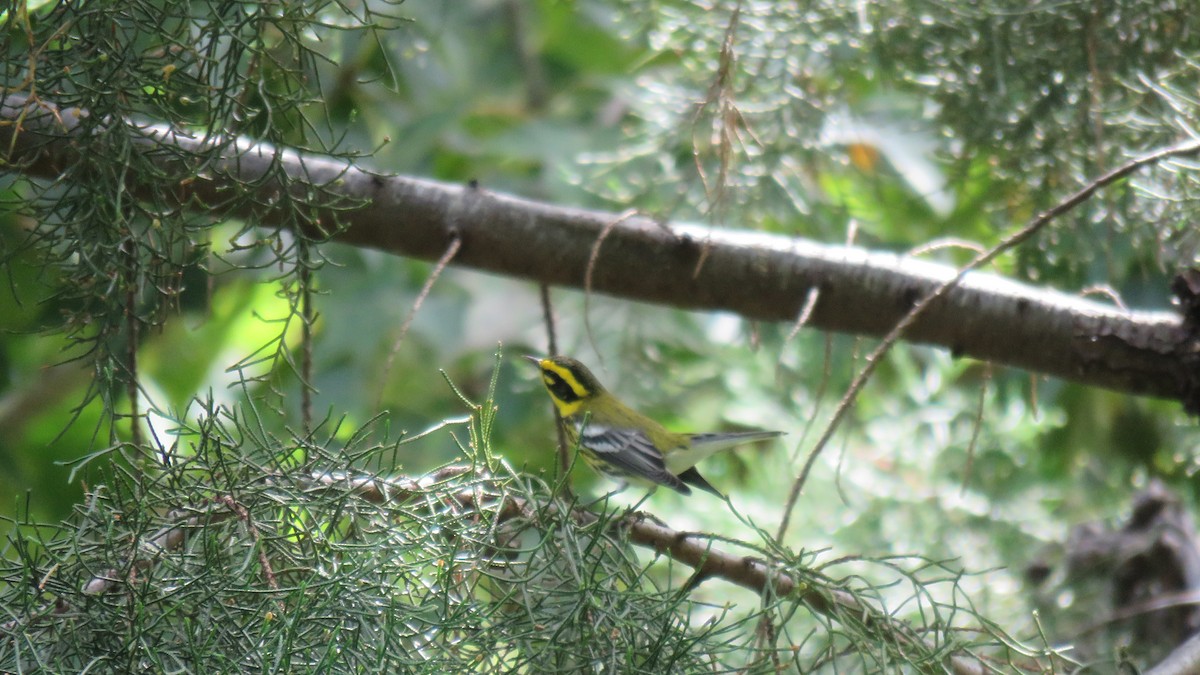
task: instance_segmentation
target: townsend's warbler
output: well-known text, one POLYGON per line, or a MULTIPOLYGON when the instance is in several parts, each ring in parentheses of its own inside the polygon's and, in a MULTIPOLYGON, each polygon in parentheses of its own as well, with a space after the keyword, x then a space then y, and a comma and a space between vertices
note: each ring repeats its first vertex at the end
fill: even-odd
POLYGON ((571 443, 579 446, 582 457, 592 468, 619 481, 666 486, 686 495, 691 493, 689 485, 722 496, 694 467, 701 460, 717 452, 743 443, 780 436, 782 432, 764 431, 688 434, 672 433, 653 420, 631 409, 606 390, 589 370, 576 360, 566 357, 544 358, 525 356, 539 367, 543 381, 553 402, 564 421, 571 443))

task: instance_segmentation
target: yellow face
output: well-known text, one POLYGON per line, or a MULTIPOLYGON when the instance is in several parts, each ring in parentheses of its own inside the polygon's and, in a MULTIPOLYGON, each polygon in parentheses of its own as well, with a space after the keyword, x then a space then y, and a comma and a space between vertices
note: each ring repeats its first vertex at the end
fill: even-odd
POLYGON ((540 359, 533 357, 525 357, 538 365, 542 375, 543 382, 561 416, 567 418, 580 412, 586 400, 598 393, 599 388, 598 384, 591 387, 587 383, 595 381, 582 365, 563 357, 540 359))

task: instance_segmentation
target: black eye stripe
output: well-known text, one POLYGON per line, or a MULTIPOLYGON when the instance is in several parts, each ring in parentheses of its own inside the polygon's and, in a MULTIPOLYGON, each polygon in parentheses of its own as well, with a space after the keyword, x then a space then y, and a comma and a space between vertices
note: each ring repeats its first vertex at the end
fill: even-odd
POLYGON ((557 374, 552 372, 544 372, 544 380, 549 390, 560 400, 564 402, 569 403, 579 400, 579 397, 571 386, 557 374))

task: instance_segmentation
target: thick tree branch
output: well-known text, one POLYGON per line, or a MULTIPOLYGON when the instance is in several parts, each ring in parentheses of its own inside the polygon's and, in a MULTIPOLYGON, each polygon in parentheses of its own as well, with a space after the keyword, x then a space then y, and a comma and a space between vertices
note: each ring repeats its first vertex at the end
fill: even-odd
MULTIPOLYGON (((223 145, 227 154, 208 165, 210 170, 173 187, 179 202, 196 208, 228 202, 229 195, 253 183, 260 206, 251 212, 226 215, 289 227, 271 207, 282 188, 278 182, 263 179, 279 166, 294 180, 290 188, 301 198, 319 187, 333 206, 320 212, 307 227, 328 231, 336 218, 345 227, 333 236, 338 241, 435 261, 457 236, 463 240, 454 265, 582 289, 593 249, 604 228, 611 226, 591 273, 591 288, 604 294, 691 309, 732 311, 751 319, 794 322, 813 287, 821 291, 807 325, 824 330, 884 336, 916 302, 956 275, 955 268, 896 255, 753 232, 719 230, 681 223, 664 226, 637 215, 612 226, 618 214, 562 207, 437 181, 370 173, 342 161, 279 149, 242 139, 200 139, 161 125, 128 125, 164 166, 182 168, 191 154, 223 145)), ((1125 392, 1191 401, 1197 382, 1194 338, 1177 315, 1160 312, 1130 312, 1057 292, 1036 289, 991 274, 972 272, 930 307, 907 331, 907 340, 950 348, 954 353, 1125 392)), ((0 147, 9 148, 7 163, 30 175, 55 178, 78 156, 81 112, 54 108, 10 95, 0 107, 0 147)))

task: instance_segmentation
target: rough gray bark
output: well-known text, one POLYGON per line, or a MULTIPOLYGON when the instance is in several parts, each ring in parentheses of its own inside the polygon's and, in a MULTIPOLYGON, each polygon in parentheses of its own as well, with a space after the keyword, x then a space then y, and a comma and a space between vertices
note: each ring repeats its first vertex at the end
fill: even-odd
MULTIPOLYGON (((462 242, 452 264, 562 286, 584 289, 590 260, 595 256, 590 288, 603 294, 697 310, 727 310, 755 320, 795 322, 811 288, 820 291, 808 325, 819 329, 873 336, 885 334, 917 300, 956 274, 953 268, 908 257, 767 234, 672 223, 661 225, 646 218, 546 204, 468 186, 373 173, 344 162, 266 146, 247 139, 199 139, 159 125, 128 125, 147 152, 155 150, 164 166, 178 166, 192 153, 220 143, 228 152, 209 171, 174 189, 176 200, 199 209, 225 203, 236 182, 256 181, 280 166, 295 180, 289 188, 302 197, 317 185, 329 205, 307 226, 332 232, 335 219, 344 227, 332 235, 335 240, 426 260, 437 259, 456 237, 462 242)), ((1054 291, 1033 288, 989 273, 971 273, 911 327, 907 340, 949 348, 953 353, 1134 394, 1190 401, 1197 380, 1193 334, 1174 313, 1128 311, 1054 291)), ((10 165, 33 176, 54 177, 77 156, 80 112, 28 105, 22 97, 10 96, 0 106, 0 137, 10 165)), ((282 187, 267 180, 255 188, 260 205, 229 216, 286 226, 270 208, 282 187)))

